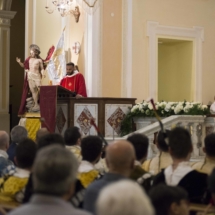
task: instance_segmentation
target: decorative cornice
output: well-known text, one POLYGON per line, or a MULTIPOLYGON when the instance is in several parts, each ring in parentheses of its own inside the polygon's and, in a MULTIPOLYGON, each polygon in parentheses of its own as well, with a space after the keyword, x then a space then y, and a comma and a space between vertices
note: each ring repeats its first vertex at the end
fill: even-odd
POLYGON ((0 18, 5 19, 13 19, 16 13, 15 11, 12 11, 0 10, 0 18))

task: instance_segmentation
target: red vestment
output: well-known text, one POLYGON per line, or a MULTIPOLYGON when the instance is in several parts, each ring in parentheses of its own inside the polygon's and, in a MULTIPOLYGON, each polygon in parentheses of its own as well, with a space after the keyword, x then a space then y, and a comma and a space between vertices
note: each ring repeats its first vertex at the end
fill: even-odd
POLYGON ((65 76, 65 77, 61 80, 60 85, 67 89, 71 91, 76 92, 76 94, 79 94, 83 96, 83 97, 87 97, 85 81, 83 75, 80 73, 76 71, 74 71, 74 74, 70 76, 70 75, 65 76))

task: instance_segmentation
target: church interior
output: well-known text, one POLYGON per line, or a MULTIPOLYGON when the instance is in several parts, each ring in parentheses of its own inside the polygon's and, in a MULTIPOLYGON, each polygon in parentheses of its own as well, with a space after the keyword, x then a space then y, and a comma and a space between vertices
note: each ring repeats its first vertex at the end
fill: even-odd
POLYGON ((211 0, 179 0, 175 1, 169 0, 104 0, 100 2, 98 8, 91 14, 87 13, 84 7, 80 7, 80 15, 78 23, 72 15, 62 17, 57 10, 50 14, 45 10, 46 2, 42 0, 35 1, 31 0, 9 1, 1 0, 1 70, 1 128, 8 130, 18 123, 19 119, 17 115, 21 97, 24 77, 24 72, 14 59, 19 56, 23 60, 29 56, 29 44, 38 44, 41 50, 41 57, 45 58, 47 52, 52 45, 56 45, 65 26, 65 55, 67 63, 71 61, 77 64, 86 81, 87 92, 90 97, 114 97, 137 98, 137 102, 153 97, 157 101, 165 100, 170 101, 179 101, 183 100, 201 102, 205 104, 212 102, 214 95, 213 91, 214 61, 214 37, 215 31, 213 22, 215 3, 211 0), (74 42, 80 42, 80 54, 74 54, 74 42), (2 8, 8 2, 8 9, 2 8), (14 14, 7 16, 7 11, 14 14), (8 23, 3 21, 8 17, 8 23))
POLYGON ((7 214, 2 208, 8 210, 19 208, 10 215, 29 214, 44 214, 43 207, 35 207, 32 213, 32 205, 40 198, 39 204, 50 201, 53 207, 47 207, 47 214, 62 213, 67 208, 81 215, 95 214, 102 215, 141 215, 181 215, 196 214, 188 211, 200 211, 205 215, 215 211, 215 104, 215 24, 215 0, 0 0, 0 214, 7 214), (16 184, 24 184, 16 193, 6 189, 17 173, 16 184), (79 80, 83 83, 84 95, 76 90, 79 80), (135 183, 127 180, 117 185, 117 181, 125 178, 134 179, 135 183), (162 201, 169 204, 163 213, 162 201), (55 211, 54 197, 59 204, 55 211), (24 201, 28 202, 26 207, 20 206, 24 201), (8 162, 3 171, 3 160, 8 162), (75 208, 87 210, 77 212, 75 208), (23 165, 21 159, 27 157, 23 165), (105 185, 108 189, 99 190, 105 185), (39 107, 34 111, 37 101, 39 107), (48 173, 52 175, 51 184, 48 173), (111 181, 116 182, 108 186, 111 181))

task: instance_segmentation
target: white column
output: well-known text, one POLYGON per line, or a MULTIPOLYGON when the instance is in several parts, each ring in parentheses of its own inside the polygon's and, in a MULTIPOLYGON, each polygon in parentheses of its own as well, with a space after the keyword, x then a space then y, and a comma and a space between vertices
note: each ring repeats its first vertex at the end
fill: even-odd
POLYGON ((9 108, 9 75, 10 71, 9 68, 10 48, 10 20, 15 17, 16 12, 1 10, 0 11, 0 130, 5 130, 9 133, 9 126, 10 128, 9 121, 10 123, 9 108))
POLYGON ((124 97, 132 97, 132 23, 133 9, 133 5, 132 0, 123 0, 123 35, 122 58, 123 56, 122 65, 122 76, 121 81, 122 79, 121 96, 124 97))
POLYGON ((101 69, 102 61, 101 55, 102 51, 102 25, 101 27, 102 19, 102 2, 100 6, 92 15, 86 14, 85 35, 85 45, 86 43, 85 50, 86 55, 85 58, 85 65, 86 70, 85 73, 85 77, 87 89, 87 93, 89 97, 96 97, 101 96, 102 77, 102 73, 101 69))

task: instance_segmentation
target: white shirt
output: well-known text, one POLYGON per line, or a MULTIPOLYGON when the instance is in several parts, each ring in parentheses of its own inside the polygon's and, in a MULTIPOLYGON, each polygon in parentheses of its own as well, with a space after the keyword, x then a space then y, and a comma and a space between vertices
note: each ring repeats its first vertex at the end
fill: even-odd
POLYGON ((174 186, 178 185, 178 184, 182 178, 190 172, 194 170, 190 167, 189 162, 180 162, 176 168, 177 169, 173 170, 173 166, 171 165, 169 166, 164 170, 165 180, 167 184, 167 185, 174 186))

